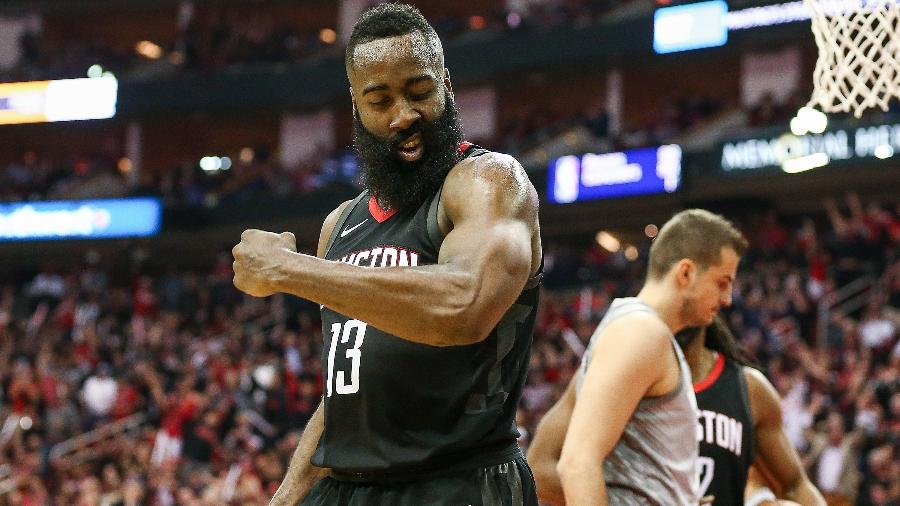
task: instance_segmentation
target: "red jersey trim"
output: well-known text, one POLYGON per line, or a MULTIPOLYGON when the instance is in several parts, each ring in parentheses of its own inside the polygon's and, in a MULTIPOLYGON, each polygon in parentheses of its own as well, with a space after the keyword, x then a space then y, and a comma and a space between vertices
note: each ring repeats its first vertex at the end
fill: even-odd
POLYGON ((711 371, 705 378, 698 382, 693 384, 694 393, 697 394, 709 388, 716 382, 723 372, 725 363, 725 357, 720 352, 711 371))
POLYGON ((369 200, 368 205, 369 210, 371 215, 380 223, 382 223, 391 217, 396 214, 397 210, 386 210, 382 209, 375 195, 372 195, 369 200))

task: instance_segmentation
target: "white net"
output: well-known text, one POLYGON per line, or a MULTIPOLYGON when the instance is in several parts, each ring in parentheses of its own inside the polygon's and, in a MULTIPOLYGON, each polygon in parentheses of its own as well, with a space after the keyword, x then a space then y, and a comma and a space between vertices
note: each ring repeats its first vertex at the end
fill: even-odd
POLYGON ((900 0, 803 0, 811 10, 812 29, 819 49, 819 54, 814 73, 814 90, 809 106, 817 106, 826 112, 851 112, 859 118, 865 110, 876 107, 887 110, 890 100, 900 98, 900 0))

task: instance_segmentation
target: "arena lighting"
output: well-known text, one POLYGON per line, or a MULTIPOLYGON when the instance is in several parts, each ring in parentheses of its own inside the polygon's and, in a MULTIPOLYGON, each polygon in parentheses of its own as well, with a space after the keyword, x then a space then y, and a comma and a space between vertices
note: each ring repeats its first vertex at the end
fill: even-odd
POLYGON ((232 161, 229 157, 205 156, 200 159, 199 164, 200 168, 206 172, 228 171, 232 166, 232 161))
POLYGON ((104 77, 11 83, 0 83, 0 125, 7 124, 37 123, 78 120, 101 119, 114 117, 116 110, 118 83, 113 75, 104 75, 104 77))
POLYGON ((786 173, 793 174, 803 172, 828 165, 830 160, 827 154, 819 152, 797 158, 786 160, 782 163, 782 170, 786 173))
POLYGON ((217 171, 221 166, 221 160, 217 157, 209 156, 205 156, 200 159, 199 164, 200 168, 205 171, 210 172, 217 171))
POLYGON ((791 131, 794 135, 801 136, 808 133, 821 134, 827 129, 828 121, 827 117, 824 113, 813 108, 804 106, 799 109, 797 114, 790 122, 790 127, 791 131))
POLYGON ((609 233, 605 231, 601 231, 596 234, 596 240, 599 245, 608 251, 614 253, 619 251, 621 244, 619 240, 609 233))
POLYGON ((336 43, 337 35, 334 29, 328 28, 324 28, 320 30, 319 37, 322 42, 328 44, 332 44, 336 43))
POLYGON ((146 57, 146 58, 155 60, 161 58, 163 54, 162 48, 158 45, 150 41, 144 40, 137 43, 135 47, 135 51, 142 56, 146 57))
POLYGON ((655 238, 658 234, 659 230, 657 226, 657 225, 651 223, 645 226, 644 231, 645 235, 649 238, 655 238))
POLYGON ((94 64, 89 67, 86 74, 88 78, 97 78, 102 77, 104 70, 102 66, 98 64, 94 64))
POLYGON ((133 163, 128 157, 123 157, 118 160, 117 167, 120 172, 124 174, 130 172, 133 168, 133 163))
POLYGON ((639 252, 637 248, 633 245, 629 245, 624 249, 624 254, 627 260, 632 261, 637 260, 639 256, 639 252))
POLYGON ((874 156, 879 159, 886 159, 892 157, 894 154, 894 150, 892 146, 888 144, 884 144, 877 146, 874 150, 874 156))
POLYGON ((790 120, 790 129, 793 134, 797 136, 801 136, 806 134, 809 130, 799 117, 795 117, 790 120))

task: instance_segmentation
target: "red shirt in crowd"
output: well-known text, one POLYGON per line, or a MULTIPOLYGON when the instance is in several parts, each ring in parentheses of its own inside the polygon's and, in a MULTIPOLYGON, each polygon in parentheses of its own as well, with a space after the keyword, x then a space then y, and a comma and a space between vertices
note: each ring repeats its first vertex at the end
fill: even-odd
POLYGON ((174 438, 180 438, 183 436, 184 424, 192 420, 196 415, 198 400, 195 394, 192 393, 179 400, 174 393, 170 401, 174 407, 167 412, 162 421, 162 429, 170 436, 174 438))

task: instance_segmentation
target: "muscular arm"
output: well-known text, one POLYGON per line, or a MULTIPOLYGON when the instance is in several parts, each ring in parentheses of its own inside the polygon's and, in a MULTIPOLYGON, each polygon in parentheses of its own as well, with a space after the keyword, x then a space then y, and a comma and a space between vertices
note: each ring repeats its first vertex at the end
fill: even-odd
POLYGON ((753 416, 756 453, 754 464, 768 478, 775 482, 776 488, 782 491, 780 497, 795 501, 804 506, 825 506, 825 501, 806 475, 797 452, 791 445, 783 429, 781 408, 778 394, 761 372, 751 368, 744 368, 753 416))
MULTIPOLYGON (((316 482, 329 474, 330 470, 313 466, 310 462, 324 427, 324 417, 322 401, 307 424, 290 462, 284 478, 268 506, 295 506, 307 495, 316 482)), ((344 208, 349 204, 348 200, 342 204, 330 214, 324 221, 318 244, 317 257, 324 257, 327 244, 336 222, 344 208)))
POLYGON ((597 338, 591 360, 575 404, 573 414, 563 446, 558 468, 567 506, 609 504, 603 473, 603 461, 613 449, 640 400, 647 395, 654 395, 653 388, 667 378, 668 368, 659 365, 671 363, 671 347, 668 330, 662 322, 645 314, 636 314, 621 317, 608 326, 597 338))
MULTIPOLYGON (((407 340, 438 346, 469 344, 483 340, 518 296, 532 271, 532 241, 537 232, 537 195, 520 165, 510 156, 491 154, 464 161, 455 167, 446 179, 442 197, 443 208, 452 226, 441 246, 437 265, 415 267, 385 268, 361 267, 300 254, 283 247, 267 252, 278 257, 270 261, 247 253, 240 243, 235 249, 236 264, 260 264, 254 269, 272 280, 267 289, 253 290, 260 294, 282 291, 313 301, 407 340)), ((247 282, 236 275, 235 284, 240 287, 247 282)), ((279 236, 270 233, 274 242, 279 236)))
POLYGON ((569 384, 564 394, 546 413, 537 427, 534 438, 529 447, 527 458, 534 475, 538 495, 541 500, 554 504, 565 504, 563 489, 556 469, 562 450, 564 441, 575 404, 575 380, 573 379, 569 384))

